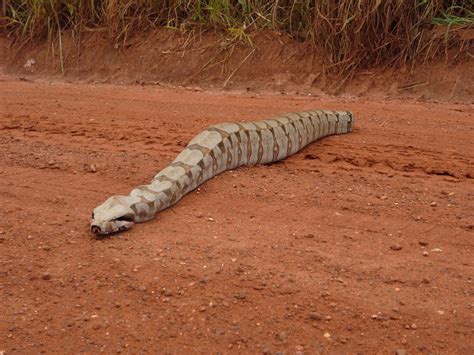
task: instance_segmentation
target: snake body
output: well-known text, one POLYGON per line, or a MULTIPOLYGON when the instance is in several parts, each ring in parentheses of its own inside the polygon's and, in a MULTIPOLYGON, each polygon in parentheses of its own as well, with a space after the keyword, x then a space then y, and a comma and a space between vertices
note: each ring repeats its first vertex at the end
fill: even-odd
POLYGON ((94 210, 90 230, 97 235, 108 234, 130 229, 134 223, 144 222, 153 219, 157 213, 173 205, 189 192, 211 178, 224 171, 234 169, 240 166, 271 163, 285 158, 297 152, 307 145, 319 139, 331 135, 351 132, 355 119, 350 111, 310 110, 305 112, 285 114, 271 119, 251 122, 223 123, 210 126, 194 137, 174 161, 155 176, 150 184, 137 187, 127 196, 112 196, 94 210))

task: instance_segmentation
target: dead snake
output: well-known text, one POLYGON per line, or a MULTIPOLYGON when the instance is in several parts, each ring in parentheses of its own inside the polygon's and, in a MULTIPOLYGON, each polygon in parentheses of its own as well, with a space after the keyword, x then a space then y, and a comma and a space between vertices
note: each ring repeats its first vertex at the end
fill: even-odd
POLYGON ((351 131, 355 121, 353 114, 347 111, 311 110, 305 112, 285 114, 271 119, 252 122, 222 123, 208 127, 191 140, 187 146, 172 163, 157 174, 149 185, 143 185, 133 189, 128 196, 112 196, 92 212, 91 231, 97 235, 103 235, 128 230, 136 223, 148 221, 154 218, 157 213, 173 205, 185 195, 209 179, 224 171, 236 168, 243 165, 251 165, 271 163, 285 158, 297 152, 307 145, 319 139, 330 135, 347 133, 351 131))

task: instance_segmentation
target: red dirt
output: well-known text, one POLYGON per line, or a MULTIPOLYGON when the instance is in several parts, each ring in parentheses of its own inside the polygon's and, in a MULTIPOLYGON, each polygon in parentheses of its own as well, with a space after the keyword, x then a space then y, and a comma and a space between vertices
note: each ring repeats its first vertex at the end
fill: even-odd
POLYGON ((0 352, 137 352, 141 351, 260 352, 392 352, 398 349, 410 352, 474 353, 473 282, 474 179, 473 161, 474 105, 403 100, 365 100, 348 97, 310 97, 264 94, 199 92, 143 86, 122 86, 19 81, 2 76, 0 94, 0 352), (187 141, 207 125, 222 121, 261 119, 280 113, 313 108, 353 109, 357 117, 356 130, 351 134, 327 138, 278 164, 238 169, 216 177, 150 222, 136 226, 130 231, 98 242, 87 230, 92 209, 112 194, 126 194, 137 185, 146 183, 181 150, 187 141))
MULTIPOLYGON (((84 33, 79 46, 78 39, 64 35, 64 71, 67 79, 98 83, 145 83, 165 86, 169 84, 190 86, 197 85, 204 88, 233 89, 254 91, 270 89, 275 92, 320 95, 324 93, 347 93, 361 97, 422 99, 433 100, 453 100, 471 104, 474 96, 474 49, 466 44, 466 53, 453 49, 448 60, 444 55, 426 65, 410 65, 397 69, 373 68, 358 72, 350 82, 342 86, 340 81, 326 76, 320 51, 309 43, 297 41, 284 35, 269 31, 257 32, 253 38, 256 48, 224 42, 222 37, 214 33, 205 33, 193 35, 167 30, 158 30, 136 36, 115 44, 105 31, 84 33)), ((59 48, 56 41, 24 45, 19 51, 8 39, 0 37, 0 61, 9 72, 14 72, 23 77, 60 76, 59 48), (27 65, 32 59, 34 64, 27 65)))

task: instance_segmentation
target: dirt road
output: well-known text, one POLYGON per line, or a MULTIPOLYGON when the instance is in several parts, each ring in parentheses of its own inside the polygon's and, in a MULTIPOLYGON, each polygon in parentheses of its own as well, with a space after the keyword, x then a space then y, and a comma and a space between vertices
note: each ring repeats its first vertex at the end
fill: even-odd
POLYGON ((144 86, 124 86, 16 81, 2 76, 0 90, 0 352, 127 352, 152 351, 289 352, 413 352, 474 353, 473 251, 474 223, 474 105, 409 101, 363 101, 356 98, 293 97, 267 94, 199 92, 144 86), (87 230, 92 209, 113 194, 126 194, 135 186, 149 182, 156 172, 167 165, 199 130, 215 122, 269 118, 274 114, 313 108, 352 109, 358 119, 354 133, 325 139, 278 164, 237 169, 214 178, 150 222, 135 226, 131 231, 98 242, 87 230))

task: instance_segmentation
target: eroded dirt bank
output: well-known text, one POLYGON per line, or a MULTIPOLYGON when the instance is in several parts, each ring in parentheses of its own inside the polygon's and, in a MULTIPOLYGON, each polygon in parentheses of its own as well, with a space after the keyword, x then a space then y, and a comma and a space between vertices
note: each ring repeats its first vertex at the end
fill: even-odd
MULTIPOLYGON (((277 92, 319 95, 324 94, 347 93, 361 97, 394 98, 418 98, 432 100, 448 100, 473 103, 474 62, 472 50, 451 49, 447 56, 442 55, 425 63, 410 64, 392 69, 389 62, 379 68, 360 69, 352 80, 343 83, 340 78, 329 76, 323 62, 323 53, 308 42, 297 41, 284 34, 261 30, 252 37, 253 46, 224 40, 221 35, 213 33, 184 33, 168 30, 158 30, 140 34, 115 43, 105 31, 84 32, 79 38, 64 34, 61 52, 57 41, 36 42, 20 46, 9 39, 0 36, 0 62, 6 71, 27 78, 36 78, 46 75, 68 80, 92 83, 138 83, 165 86, 169 85, 198 86, 203 88, 247 90, 251 91, 270 90, 277 92), (63 58, 61 65, 60 52, 63 58), (60 73, 63 67, 64 76, 60 73)), ((470 49, 468 39, 463 47, 470 49)))
POLYGON ((473 278, 474 179, 473 162, 474 109, 472 105, 404 100, 366 100, 347 97, 313 97, 201 92, 146 87, 15 81, 3 76, 0 85, 0 350, 7 353, 48 351, 65 352, 213 351, 230 352, 392 352, 398 349, 413 352, 474 353, 473 278), (102 241, 94 240, 87 228, 92 209, 112 194, 127 193, 135 186, 147 182, 183 148, 187 141, 207 125, 221 121, 258 119, 284 112, 324 107, 352 109, 358 118, 353 134, 327 138, 278 164, 238 169, 216 177, 150 222, 135 226, 131 231, 102 241))

